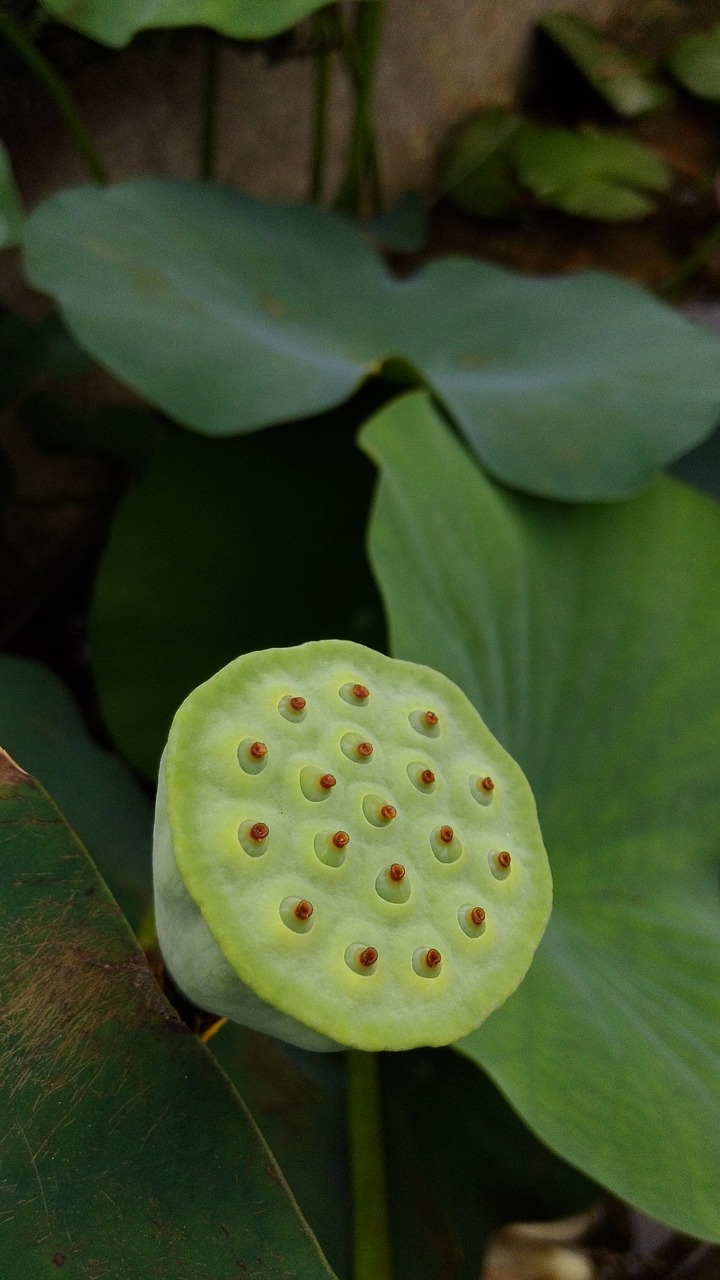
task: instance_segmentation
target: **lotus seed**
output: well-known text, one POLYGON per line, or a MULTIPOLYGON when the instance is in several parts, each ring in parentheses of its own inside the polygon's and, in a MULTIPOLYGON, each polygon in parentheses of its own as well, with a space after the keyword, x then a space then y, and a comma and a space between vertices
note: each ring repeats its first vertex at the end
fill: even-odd
POLYGON ((295 897, 285 897, 280 905, 280 915, 283 921, 292 932, 300 934, 307 934, 312 928, 314 924, 314 910, 312 905, 309 901, 295 897))
POLYGON ((510 871, 511 863, 512 859, 510 854, 506 849, 498 852, 492 851, 489 856, 489 861, 491 870, 496 879, 506 879, 510 871))
POLYGON ((417 732, 422 734, 426 737, 434 738, 438 738, 440 733, 439 718, 434 711, 422 711, 416 709, 411 712, 408 718, 411 725, 417 732))
POLYGON ((315 853, 321 862, 336 869, 343 865, 345 858, 345 851, 350 839, 348 833, 341 831, 324 831, 316 834, 313 843, 315 853))
POLYGON ((397 810, 395 806, 383 800, 381 796, 370 794, 364 797, 362 801, 363 814, 369 823, 376 827, 382 828, 396 818, 397 810))
POLYGON ((255 858, 261 856, 266 852, 269 829, 266 823, 246 821, 241 823, 238 828, 238 839, 244 851, 251 857, 255 858))
POLYGON ((463 850, 462 842, 457 837, 452 827, 445 825, 431 832, 430 841, 432 851, 439 862, 448 864, 456 862, 461 857, 463 850))
POLYGON ((316 768, 312 766, 304 766, 300 772, 300 787, 305 798, 314 802, 326 801, 336 784, 336 778, 331 773, 322 773, 316 768))
POLYGON ((419 976, 426 977, 436 977, 440 974, 442 966, 442 957, 440 951, 436 948, 421 948, 415 950, 412 957, 412 967, 419 976))
POLYGON ((341 687, 339 691, 341 697, 349 704, 355 707, 361 706, 367 703, 370 697, 369 689, 364 684, 358 683, 348 682, 341 687))
POLYGON ((470 790, 473 797, 477 802, 483 806, 487 806, 491 804, 494 798, 495 784, 494 779, 486 775, 475 774, 470 779, 470 790))
POLYGON ((375 971, 378 959, 378 953, 375 947, 355 943, 348 946, 344 954, 345 963, 355 973, 361 976, 371 976, 375 971))
POLYGON ((436 781, 436 777, 434 772, 421 762, 414 761, 407 766, 407 774, 412 784, 420 791, 424 793, 433 788, 436 781))
POLYGON ((155 840, 157 930, 168 970, 194 1003, 309 1048, 400 1049, 455 1042, 472 1031, 521 981, 544 929, 550 909, 550 878, 531 794, 524 777, 458 688, 438 673, 344 641, 323 641, 242 656, 192 693, 175 716, 161 769, 155 840))
POLYGON ((278 704, 278 709, 281 715, 291 723, 299 723, 303 721, 307 714, 307 703, 305 698, 299 695, 293 696, 285 695, 278 704))
POLYGON ((373 745, 369 742, 363 740, 356 734, 351 732, 344 735, 340 743, 342 751, 347 758, 354 761, 363 763, 370 759, 373 753, 373 745))
POLYGON ((411 887, 407 877, 405 868, 402 864, 394 863, 381 871, 376 878, 375 885, 376 891, 385 901, 397 904, 404 904, 410 899, 411 887))
POLYGON ((486 911, 481 907, 477 906, 473 907, 467 905, 460 908, 458 912, 458 921, 464 933, 471 938, 480 938, 485 932, 486 911))
POLYGON ((266 744, 250 738, 245 738, 239 744, 237 750, 237 760, 244 772, 251 775, 257 775, 265 769, 268 761, 268 750, 266 744))

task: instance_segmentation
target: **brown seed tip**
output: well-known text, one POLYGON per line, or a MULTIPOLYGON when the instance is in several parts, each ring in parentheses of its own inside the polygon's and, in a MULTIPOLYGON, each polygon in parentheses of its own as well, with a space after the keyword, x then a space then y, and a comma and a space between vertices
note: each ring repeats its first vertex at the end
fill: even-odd
POLYGON ((358 956, 358 962, 364 967, 372 967, 376 962, 378 958, 378 953, 376 949, 370 946, 363 949, 358 956))
POLYGON ((480 786, 484 791, 489 792, 493 791, 495 786, 494 782, 492 778, 486 775, 480 782, 480 786))
POLYGON ((267 838, 269 834, 269 827, 263 822, 256 822, 250 829, 249 834, 252 840, 257 842, 261 842, 267 838))
POLYGON ((268 751, 267 745, 257 740, 256 742, 252 743, 249 749, 249 755, 256 759, 260 759, 266 756, 268 751))
POLYGON ((430 948, 425 955, 425 963, 428 968, 432 969, 440 965, 442 958, 441 953, 436 948, 430 948))
POLYGON ((369 696, 369 691, 366 686, 358 683, 352 686, 352 695, 359 701, 365 701, 369 696))
POLYGON ((313 915, 313 906, 308 900, 300 900, 296 905, 294 909, 294 915, 299 920, 307 920, 313 915))
POLYGON ((424 723, 429 727, 433 727, 438 724, 438 716, 433 711, 429 710, 425 712, 423 717, 424 723))
POLYGON ((475 926, 479 926, 484 922, 486 913, 482 907, 473 907, 469 913, 470 922, 475 926))
POLYGON ((388 875, 390 879, 395 882, 399 882, 403 880, 406 873, 403 865, 395 863, 390 866, 388 875))
POLYGON ((420 781, 425 785, 432 785, 435 781, 435 774, 429 769, 424 769, 420 774, 420 781))
POLYGON ((449 845, 453 840, 454 836, 454 832, 452 827, 448 825, 445 825, 440 828, 439 837, 442 842, 449 845))
POLYGON ((298 712, 304 709, 306 705, 306 700, 300 696, 294 696, 289 699, 289 707, 293 710, 298 712))
POLYGON ((359 756, 365 758, 369 758, 373 752, 373 745, 368 742, 362 742, 357 745, 356 751, 359 756))
POLYGON ((320 787, 326 790, 333 788, 336 784, 336 778, 331 774, 328 773, 323 775, 319 779, 319 783, 320 787))
POLYGON ((511 854, 507 851, 502 851, 497 854, 496 861, 498 866, 506 870, 511 864, 511 854))
POLYGON ((379 814, 384 820, 389 821, 395 818, 397 814, 396 808, 390 804, 385 804, 380 807, 379 814))
POLYGON ((344 848, 348 844, 350 839, 349 834, 344 831, 337 831, 332 837, 331 843, 338 849, 344 848))

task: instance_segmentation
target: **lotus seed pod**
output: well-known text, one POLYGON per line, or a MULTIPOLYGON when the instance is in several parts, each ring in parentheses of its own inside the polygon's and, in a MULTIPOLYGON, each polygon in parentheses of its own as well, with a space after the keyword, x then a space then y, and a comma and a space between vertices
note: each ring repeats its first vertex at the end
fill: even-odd
POLYGON ((154 846, 157 927, 164 958, 178 986, 199 1006, 311 1049, 393 1050, 450 1043, 469 1033, 512 993, 525 974, 546 925, 551 905, 551 879, 530 788, 518 766, 491 734, 463 693, 442 674, 344 641, 328 640, 241 656, 188 696, 174 719, 160 770, 154 846))

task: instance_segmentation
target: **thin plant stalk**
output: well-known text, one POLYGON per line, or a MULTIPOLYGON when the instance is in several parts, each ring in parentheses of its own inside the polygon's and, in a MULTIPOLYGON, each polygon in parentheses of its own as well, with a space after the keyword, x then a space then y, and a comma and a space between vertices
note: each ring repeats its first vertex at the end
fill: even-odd
POLYGON ((369 174, 372 180, 374 205, 378 206, 380 201, 380 184, 375 146, 372 102, 377 61, 384 18, 385 0, 357 5, 354 28, 346 31, 343 47, 345 59, 355 90, 355 105, 345 174, 336 200, 336 207, 345 212, 357 215, 360 211, 364 183, 369 174))
POLYGON ((214 31, 208 31, 208 36, 201 113, 201 127, 200 172, 201 178, 207 181, 214 179, 216 174, 221 58, 222 47, 220 39, 214 31))
POLYGON ((18 23, 10 15, 0 12, 0 32, 13 46, 37 79, 45 88, 53 99, 67 129, 93 178, 100 184, 107 184, 107 174, 98 156, 90 133, 69 89, 48 60, 32 42, 18 23))
POLYGON ((352 1206, 354 1280, 393 1280, 392 1258, 389 1227, 378 1062, 377 1054, 350 1049, 347 1054, 347 1104, 352 1206))
POLYGON ((332 64, 332 47, 338 32, 337 16, 335 10, 323 10, 315 15, 314 25, 318 46, 316 61, 316 70, 312 146, 312 165, 309 198, 312 203, 319 203, 322 199, 327 163, 327 143, 329 102, 332 64))

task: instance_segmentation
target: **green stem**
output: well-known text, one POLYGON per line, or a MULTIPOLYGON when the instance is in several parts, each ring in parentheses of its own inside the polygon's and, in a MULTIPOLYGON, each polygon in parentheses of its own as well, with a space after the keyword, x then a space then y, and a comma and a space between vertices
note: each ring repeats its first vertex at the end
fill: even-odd
POLYGON ((377 1055, 352 1049, 347 1052, 348 1129, 352 1202, 354 1280, 392 1280, 392 1263, 387 1202, 378 1063, 377 1055))
POLYGON ((698 241, 693 250, 688 256, 663 283, 658 291, 662 297, 672 297, 689 282, 705 264, 713 252, 720 247, 720 222, 718 222, 698 241))
POLYGON ((93 140, 67 86, 48 60, 31 41, 17 22, 7 14, 0 13, 0 32, 14 47, 38 80, 46 89, 53 99, 78 150, 82 156, 92 177, 100 184, 107 183, 107 176, 96 152, 93 140))
POLYGON ((313 204, 321 202, 326 171, 328 115, 332 51, 333 43, 338 29, 336 12, 332 10, 323 10, 315 15, 314 23, 318 49, 317 53, 313 131, 312 165, 310 191, 310 199, 313 204))
POLYGON ((201 136, 201 159, 200 170, 202 179, 211 180, 215 177, 218 128, 218 118, 220 77, 221 42, 214 31, 208 31, 207 55, 203 88, 201 136))
POLYGON ((380 189, 372 113, 372 99, 380 40, 384 18, 385 0, 373 0, 357 5, 354 30, 346 34, 343 46, 346 64, 355 88, 355 110, 351 130, 346 169, 336 201, 336 208, 355 215, 359 213, 363 187, 368 172, 372 178, 374 202, 379 205, 380 189))

